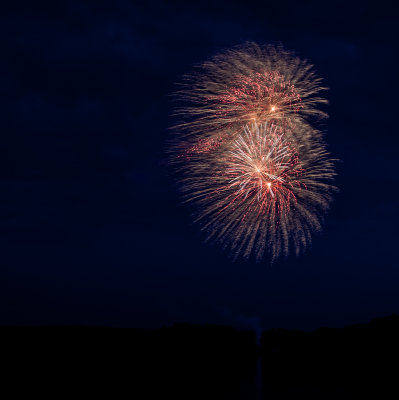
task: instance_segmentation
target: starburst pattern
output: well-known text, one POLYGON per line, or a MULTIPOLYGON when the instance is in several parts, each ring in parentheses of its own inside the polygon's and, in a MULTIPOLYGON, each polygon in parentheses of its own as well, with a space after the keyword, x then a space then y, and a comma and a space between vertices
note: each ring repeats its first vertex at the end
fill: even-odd
POLYGON ((173 160, 181 172, 181 187, 187 201, 196 205, 194 209, 195 219, 208 234, 208 239, 214 239, 232 250, 234 258, 238 256, 249 257, 252 253, 259 261, 267 250, 271 261, 281 255, 287 256, 291 251, 298 255, 309 246, 313 232, 321 230, 324 216, 332 200, 334 171, 334 163, 326 149, 321 132, 311 126, 311 118, 327 116, 316 105, 327 102, 317 94, 326 88, 319 86, 320 80, 314 73, 311 65, 279 47, 266 46, 261 47, 251 43, 218 55, 201 65, 199 73, 187 75, 176 97, 184 101, 175 113, 182 118, 173 128, 178 135, 172 146, 173 160))
POLYGON ((254 43, 247 43, 219 54, 199 66, 195 72, 186 75, 175 94, 177 98, 183 100, 174 113, 182 119, 175 127, 181 136, 201 135, 207 137, 217 135, 227 127, 231 135, 245 125, 255 121, 264 122, 279 119, 287 123, 296 117, 300 117, 303 123, 310 117, 324 118, 327 114, 318 108, 319 104, 327 103, 327 100, 318 94, 327 89, 320 85, 321 79, 314 73, 312 65, 298 58, 291 52, 285 50, 281 47, 267 46, 261 47, 254 43))

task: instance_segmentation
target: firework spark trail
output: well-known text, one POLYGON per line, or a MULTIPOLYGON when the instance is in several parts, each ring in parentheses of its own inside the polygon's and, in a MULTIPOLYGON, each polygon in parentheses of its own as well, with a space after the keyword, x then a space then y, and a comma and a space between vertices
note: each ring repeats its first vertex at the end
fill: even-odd
POLYGON ((202 65, 200 73, 188 75, 177 95, 185 103, 176 110, 182 121, 173 127, 179 135, 172 145, 173 161, 178 167, 182 176, 181 185, 186 201, 195 204, 196 219, 207 233, 209 239, 215 239, 232 250, 234 256, 249 257, 252 253, 260 261, 266 250, 271 260, 281 255, 287 256, 291 251, 297 255, 304 251, 311 243, 312 232, 321 230, 324 215, 332 200, 333 187, 331 182, 335 175, 334 165, 324 144, 322 134, 310 124, 310 117, 326 117, 325 113, 317 109, 318 104, 327 102, 317 94, 325 88, 319 86, 320 79, 315 76, 311 65, 279 47, 261 47, 251 43, 218 55, 202 65))
POLYGON ((234 123, 240 121, 244 124, 250 120, 254 121, 259 120, 282 120, 286 123, 290 122, 290 114, 296 113, 303 108, 301 97, 293 84, 286 82, 282 76, 276 71, 265 71, 261 73, 252 73, 248 75, 237 75, 231 83, 229 88, 217 95, 209 95, 208 101, 213 102, 220 121, 225 120, 227 125, 234 121, 234 123))
POLYGON ((245 126, 243 135, 241 135, 232 143, 231 155, 230 159, 225 160, 226 167, 226 177, 231 178, 226 189, 233 189, 242 197, 242 201, 246 201, 247 198, 256 197, 260 209, 269 208, 278 198, 281 212, 283 203, 288 203, 292 193, 287 186, 291 186, 294 184, 289 179, 289 175, 293 175, 297 176, 298 172, 295 168, 297 160, 293 151, 286 142, 282 133, 277 133, 277 126, 272 125, 268 127, 267 123, 259 127, 255 122, 251 127, 245 126))
POLYGON ((331 200, 330 185, 323 182, 330 179, 333 172, 333 164, 326 158, 328 154, 320 143, 308 143, 299 147, 306 155, 300 160, 294 147, 286 141, 285 136, 278 131, 278 127, 271 124, 244 126, 243 133, 227 146, 214 153, 212 157, 207 156, 204 161, 194 162, 187 174, 190 178, 185 182, 183 189, 189 201, 194 201, 197 205, 197 221, 202 223, 210 238, 214 237, 227 247, 231 247, 235 256, 242 255, 247 258, 253 250, 258 260, 262 257, 267 246, 272 259, 282 254, 288 255, 290 248, 298 255, 310 242, 310 232, 321 228, 322 215, 331 200))
POLYGON ((186 75, 175 96, 183 101, 183 105, 176 109, 175 115, 180 116, 182 120, 176 127, 181 136, 189 136, 198 134, 203 137, 217 135, 227 127, 232 134, 246 124, 252 123, 255 119, 259 122, 275 120, 283 120, 285 124, 289 124, 292 119, 299 115, 303 124, 308 117, 327 117, 325 113, 316 107, 321 104, 328 101, 318 94, 327 88, 320 86, 321 79, 317 77, 312 70, 313 66, 280 47, 267 46, 261 47, 254 43, 249 43, 220 54, 199 66, 196 72, 186 75))

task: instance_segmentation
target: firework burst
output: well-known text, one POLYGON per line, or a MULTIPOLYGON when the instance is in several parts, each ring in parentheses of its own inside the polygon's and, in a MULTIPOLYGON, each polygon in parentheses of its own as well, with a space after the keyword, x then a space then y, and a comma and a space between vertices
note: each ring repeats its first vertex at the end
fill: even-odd
POLYGON ((261 47, 254 43, 248 43, 215 56, 211 60, 199 65, 194 73, 187 74, 175 95, 182 102, 174 114, 181 117, 181 122, 176 126, 181 136, 199 135, 203 137, 217 136, 227 129, 232 136, 244 125, 254 122, 279 121, 281 126, 292 126, 292 119, 300 117, 302 124, 310 117, 326 117, 325 113, 316 107, 328 101, 318 94, 327 89, 320 85, 321 80, 313 71, 313 66, 280 47, 267 46, 261 47))
POLYGON ((223 162, 225 170, 223 174, 229 182, 222 192, 225 201, 231 200, 232 209, 242 206, 247 211, 243 213, 242 223, 248 214, 255 214, 270 219, 274 218, 284 212, 288 212, 291 200, 296 200, 291 188, 299 183, 297 178, 301 171, 298 167, 298 159, 295 152, 286 141, 282 132, 278 132, 278 127, 266 123, 259 126, 255 122, 251 127, 245 126, 244 132, 235 139, 231 145, 231 149, 223 162), (226 192, 232 192, 226 196, 226 192))
POLYGON ((310 245, 312 232, 321 230, 324 215, 332 200, 334 168, 319 131, 311 126, 311 118, 327 116, 316 105, 327 102, 317 94, 324 89, 312 70, 312 66, 279 47, 260 47, 252 43, 220 54, 200 66, 200 72, 186 76, 183 84, 176 96, 184 102, 175 113, 181 117, 180 122, 173 128, 178 135, 172 145, 173 161, 178 165, 182 177, 181 182, 186 201, 195 204, 195 220, 200 223, 210 239, 215 239, 225 247, 231 248, 234 257, 241 256, 246 258, 253 254, 259 261, 267 250, 270 259, 293 252, 298 255, 310 245))
POLYGON ((268 248, 270 258, 274 259, 280 255, 288 255, 291 249, 295 254, 301 253, 310 244, 312 231, 321 229, 323 215, 331 200, 331 187, 328 182, 334 173, 333 164, 328 158, 328 154, 325 149, 317 140, 298 145, 299 152, 294 144, 287 141, 286 136, 278 126, 266 123, 259 125, 255 123, 250 126, 245 126, 235 140, 227 143, 207 155, 202 154, 195 160, 187 164, 183 188, 187 200, 196 204, 196 220, 208 234, 209 239, 214 238, 224 246, 231 248, 234 258, 238 256, 249 257, 252 252, 258 260, 262 259, 264 252, 268 248))

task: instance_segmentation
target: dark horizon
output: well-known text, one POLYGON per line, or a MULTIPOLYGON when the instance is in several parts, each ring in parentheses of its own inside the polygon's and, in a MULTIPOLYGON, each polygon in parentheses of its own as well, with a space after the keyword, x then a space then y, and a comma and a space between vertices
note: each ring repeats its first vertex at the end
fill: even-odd
POLYGON ((399 315, 393 315, 367 324, 355 325, 341 329, 324 328, 309 332, 275 329, 263 333, 257 344, 255 331, 240 331, 226 326, 181 324, 172 327, 155 330, 75 327, 50 327, 0 328, 0 333, 7 344, 4 349, 2 360, 6 367, 6 382, 19 391, 27 394, 38 388, 43 393, 61 391, 70 393, 111 394, 113 398, 120 396, 145 394, 149 398, 168 396, 178 399, 182 398, 233 399, 290 399, 294 396, 299 399, 347 399, 368 397, 389 398, 397 388, 397 369, 394 365, 398 355, 397 337, 399 332, 399 315), (18 371, 17 376, 11 371, 18 371))
POLYGON ((1 212, 0 325, 87 325, 156 328, 180 322, 229 325, 242 329, 264 330, 282 328, 311 331, 320 327, 341 327, 399 313, 399 271, 396 252, 399 220, 396 94, 399 85, 396 79, 398 16, 390 7, 359 2, 264 2, 206 1, 197 6, 185 2, 73 1, 7 4, 1 16, 3 61, 0 68, 2 138, 1 155, 1 212), (173 120, 170 95, 183 74, 219 51, 250 40, 262 44, 280 43, 311 63, 329 90, 327 111, 330 116, 322 126, 331 155, 338 159, 336 184, 339 189, 322 233, 315 236, 312 248, 303 256, 279 260, 273 265, 240 260, 234 263, 217 245, 204 244, 204 236, 190 218, 190 208, 182 205, 175 183, 177 177, 166 164, 165 149, 173 120))

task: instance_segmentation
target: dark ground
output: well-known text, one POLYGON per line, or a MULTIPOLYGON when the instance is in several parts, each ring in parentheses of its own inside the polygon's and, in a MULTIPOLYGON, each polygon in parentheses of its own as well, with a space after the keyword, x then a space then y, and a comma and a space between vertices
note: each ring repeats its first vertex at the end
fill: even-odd
POLYGON ((237 330, 226 326, 184 324, 156 330, 125 329, 92 327, 2 327, 0 332, 3 339, 2 363, 6 371, 2 381, 11 384, 15 395, 51 394, 56 397, 60 395, 117 398, 127 397, 153 399, 167 398, 178 399, 340 399, 363 398, 367 395, 383 399, 394 398, 397 393, 399 316, 392 316, 340 329, 321 328, 313 332, 275 329, 263 333, 260 346, 256 346, 256 336, 254 332, 237 330), (261 356, 262 370, 258 368, 261 356))

